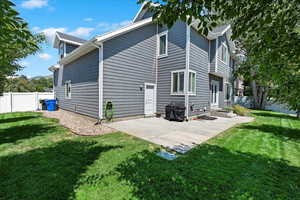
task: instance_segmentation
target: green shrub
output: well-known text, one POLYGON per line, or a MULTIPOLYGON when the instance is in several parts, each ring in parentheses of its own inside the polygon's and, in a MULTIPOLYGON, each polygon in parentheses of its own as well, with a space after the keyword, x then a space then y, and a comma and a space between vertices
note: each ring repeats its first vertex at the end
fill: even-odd
POLYGON ((237 104, 232 107, 233 108, 233 112, 238 115, 243 116, 248 116, 250 112, 250 110, 240 105, 237 104))

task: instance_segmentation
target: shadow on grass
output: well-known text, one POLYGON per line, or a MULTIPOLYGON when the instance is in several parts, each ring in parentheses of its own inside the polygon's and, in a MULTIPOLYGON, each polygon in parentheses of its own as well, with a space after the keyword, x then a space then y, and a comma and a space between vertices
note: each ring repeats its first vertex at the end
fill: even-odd
POLYGON ((0 124, 9 123, 13 123, 21 121, 30 120, 38 117, 36 116, 24 116, 20 117, 16 117, 8 118, 0 119, 0 124))
POLYGON ((248 129, 257 130, 263 132, 270 133, 279 138, 285 141, 289 140, 300 141, 300 129, 296 129, 292 128, 284 127, 273 125, 262 124, 260 125, 243 125, 242 129, 248 129))
POLYGON ((194 149, 186 155, 173 161, 164 160, 151 153, 146 151, 136 154, 130 159, 118 166, 117 170, 120 175, 119 180, 126 182, 134 187, 132 192, 134 197, 138 199, 151 200, 155 200, 159 199, 163 200, 202 199, 212 200, 221 199, 249 199, 262 200, 285 199, 300 199, 300 168, 289 166, 286 161, 280 160, 273 160, 263 156, 239 152, 233 152, 221 147, 205 144, 194 149))
POLYGON ((6 143, 14 143, 20 140, 27 139, 38 136, 45 135, 52 132, 53 134, 57 128, 58 127, 53 125, 47 124, 24 124, 26 125, 12 126, 10 128, 0 129, 0 145, 6 143))
POLYGON ((294 116, 291 116, 287 114, 276 113, 266 112, 261 111, 259 112, 253 112, 252 114, 256 116, 265 117, 272 117, 286 119, 293 120, 297 120, 298 118, 294 116))
POLYGON ((116 148, 123 148, 120 146, 97 146, 96 143, 90 142, 63 141, 52 147, 36 149, 22 154, 4 157, 0 158, 0 199, 11 200, 29 199, 48 200, 73 198, 74 194, 74 190, 80 177, 93 162, 98 158, 100 154, 116 148))

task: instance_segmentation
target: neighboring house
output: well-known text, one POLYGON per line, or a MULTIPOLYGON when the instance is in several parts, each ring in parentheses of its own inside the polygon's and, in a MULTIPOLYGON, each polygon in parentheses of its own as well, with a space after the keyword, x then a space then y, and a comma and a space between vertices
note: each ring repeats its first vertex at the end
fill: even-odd
POLYGON ((54 47, 58 49, 60 58, 58 64, 49 68, 54 74, 54 90, 60 108, 101 119, 105 119, 105 104, 110 101, 114 104, 114 117, 118 118, 142 116, 165 112, 165 106, 172 102, 183 102, 186 106, 186 118, 206 113, 213 109, 221 108, 231 104, 233 88, 232 72, 235 64, 234 47, 233 42, 229 40, 231 32, 229 25, 223 25, 216 28, 205 37, 199 34, 196 29, 197 20, 190 26, 179 20, 170 30, 153 23, 151 12, 143 6, 131 24, 112 32, 95 37, 87 41, 61 33, 56 34, 54 47))

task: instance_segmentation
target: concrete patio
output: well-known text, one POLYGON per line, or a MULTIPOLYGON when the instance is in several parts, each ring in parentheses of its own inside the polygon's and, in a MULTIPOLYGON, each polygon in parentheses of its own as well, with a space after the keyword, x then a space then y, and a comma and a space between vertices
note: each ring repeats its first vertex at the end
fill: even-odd
POLYGON ((223 118, 218 117, 217 119, 213 120, 194 120, 187 122, 171 122, 166 120, 162 118, 145 118, 129 120, 125 121, 113 122, 105 125, 110 127, 137 137, 173 150, 180 153, 185 153, 195 146, 202 143, 226 130, 231 127, 237 124, 250 122, 254 119, 250 117, 245 117, 223 118))

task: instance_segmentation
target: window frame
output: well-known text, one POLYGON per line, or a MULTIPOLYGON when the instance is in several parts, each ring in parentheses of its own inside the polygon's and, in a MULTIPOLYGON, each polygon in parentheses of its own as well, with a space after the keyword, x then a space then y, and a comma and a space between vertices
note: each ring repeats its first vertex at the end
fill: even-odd
POLYGON ((229 53, 228 50, 228 45, 227 47, 226 42, 222 42, 221 47, 221 55, 220 59, 223 63, 227 64, 228 62, 229 53), (223 47, 225 47, 225 60, 223 60, 223 47))
POLYGON ((189 83, 188 88, 188 94, 191 95, 196 95, 197 83, 196 85, 197 81, 197 75, 196 71, 190 70, 189 71, 189 81, 188 85, 189 83), (195 81, 194 79, 195 85, 195 89, 194 87, 195 91, 190 91, 190 83, 191 85, 190 79, 191 81, 190 77, 190 73, 195 74, 195 81))
POLYGON ((157 57, 160 58, 167 57, 168 55, 168 31, 165 31, 157 35, 157 57), (166 36, 166 41, 165 50, 165 54, 160 54, 160 52, 161 44, 160 39, 162 36, 166 36))
MULTIPOLYGON (((171 71, 171 95, 174 96, 181 96, 185 95, 185 72, 186 70, 184 68, 183 70, 179 70, 171 71), (180 85, 180 78, 179 74, 182 73, 183 73, 184 80, 183 83, 183 92, 179 91, 180 85), (177 80, 177 92, 174 92, 174 74, 178 73, 177 80)), ((197 86, 197 72, 192 70, 189 70, 189 76, 191 72, 192 73, 195 74, 195 91, 190 91, 189 88, 191 82, 189 81, 187 90, 188 88, 188 95, 192 96, 196 96, 197 86)))
POLYGON ((65 99, 71 99, 72 97, 72 87, 71 80, 67 80, 69 81, 65 81, 65 99), (68 93, 68 86, 70 89, 68 93))

